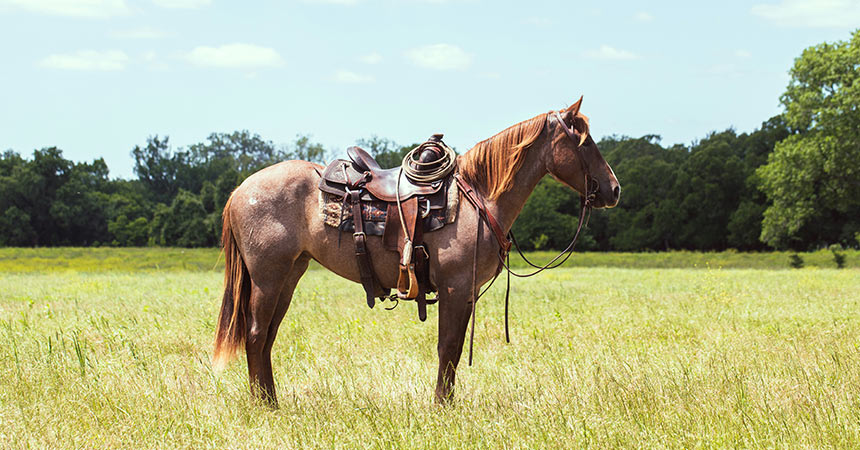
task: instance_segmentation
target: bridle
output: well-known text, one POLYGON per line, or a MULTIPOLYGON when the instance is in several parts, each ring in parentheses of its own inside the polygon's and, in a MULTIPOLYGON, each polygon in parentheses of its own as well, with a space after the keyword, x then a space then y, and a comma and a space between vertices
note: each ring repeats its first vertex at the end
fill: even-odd
POLYGON ((594 200, 599 189, 599 183, 595 178, 591 176, 590 168, 582 150, 582 145, 585 141, 583 138, 577 139, 576 132, 573 125, 567 126, 558 111, 554 111, 553 114, 559 125, 576 146, 574 150, 580 152, 579 159, 584 177, 584 187, 585 191, 584 200, 589 206, 594 200))
POLYGON ((568 246, 549 262, 542 266, 534 264, 524 255, 511 229, 503 239, 495 219, 485 207, 482 200, 461 177, 457 178, 464 195, 476 208, 478 212, 479 220, 485 220, 491 227, 501 248, 499 255, 499 266, 493 279, 480 293, 476 292, 476 278, 477 256, 482 227, 478 226, 478 238, 476 242, 473 269, 473 296, 469 354, 469 365, 472 365, 476 302, 493 284, 498 277, 503 267, 507 273, 507 281, 505 297, 505 341, 510 344, 509 321, 509 306, 510 280, 512 275, 519 278, 526 278, 534 276, 545 270, 557 268, 565 263, 571 256, 583 226, 588 222, 594 201, 599 190, 599 182, 592 176, 582 148, 584 140, 577 137, 575 128, 566 124, 558 111, 553 111, 552 115, 547 115, 547 125, 551 123, 549 119, 554 117, 565 133, 575 145, 575 151, 579 152, 578 158, 584 178, 584 194, 580 195, 581 210, 576 231, 568 246), (524 274, 513 271, 510 266, 510 251, 511 243, 515 247, 518 253, 527 264, 536 270, 524 274))
POLYGON ((516 248, 518 253, 528 265, 539 270, 526 274, 519 274, 510 269, 509 265, 502 261, 503 267, 507 270, 509 275, 521 278, 526 278, 536 275, 544 270, 558 267, 564 263, 571 255, 583 226, 587 224, 593 204, 599 189, 599 182, 591 175, 589 166, 582 149, 582 140, 577 138, 572 125, 568 128, 558 111, 554 111, 553 116, 571 140, 576 146, 575 151, 579 152, 578 158, 584 179, 585 194, 580 196, 581 209, 577 229, 569 245, 552 260, 543 266, 536 265, 527 259, 520 249, 512 230, 508 232, 508 237, 516 248), (553 263, 566 254, 565 258, 556 264, 553 263))

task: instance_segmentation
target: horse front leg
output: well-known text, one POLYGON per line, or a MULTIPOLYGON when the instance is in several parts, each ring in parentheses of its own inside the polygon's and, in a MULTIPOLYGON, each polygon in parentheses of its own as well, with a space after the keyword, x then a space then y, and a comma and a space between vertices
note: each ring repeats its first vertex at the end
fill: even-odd
POLYGON ((467 289, 457 290, 449 289, 448 295, 442 297, 439 302, 438 350, 439 362, 435 399, 437 403, 444 404, 452 400, 457 367, 462 353, 466 332, 472 309, 467 289))

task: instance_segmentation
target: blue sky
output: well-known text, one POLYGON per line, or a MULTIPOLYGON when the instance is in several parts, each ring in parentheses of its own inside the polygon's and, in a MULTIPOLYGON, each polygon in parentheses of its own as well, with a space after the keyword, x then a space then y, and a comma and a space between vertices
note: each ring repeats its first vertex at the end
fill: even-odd
POLYGON ((292 142, 300 132, 336 151, 374 133, 406 145, 443 131, 447 142, 462 151, 511 124, 572 103, 582 94, 595 136, 660 134, 664 144, 686 143, 727 127, 749 132, 780 111, 779 98, 789 80, 788 70, 804 48, 825 41, 845 40, 860 23, 860 3, 856 0, 766 0, 717 2, 410 0, 330 0, 229 2, 216 0, 0 0, 0 146, 29 156, 34 148, 59 146, 68 158, 80 161, 104 156, 114 176, 132 177, 130 150, 151 135, 168 135, 174 148, 202 141, 210 133, 247 129, 279 144, 292 142))

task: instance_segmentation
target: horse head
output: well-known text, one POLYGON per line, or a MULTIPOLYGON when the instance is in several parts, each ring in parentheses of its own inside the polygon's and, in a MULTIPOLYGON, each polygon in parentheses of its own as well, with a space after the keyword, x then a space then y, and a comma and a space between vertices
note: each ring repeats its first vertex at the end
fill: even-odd
POLYGON ((596 208, 611 208, 617 205, 620 198, 620 185, 612 169, 603 157, 589 132, 588 118, 580 112, 582 97, 566 110, 549 113, 547 117, 551 143, 551 150, 545 162, 547 171, 554 177, 574 190, 587 199, 590 205, 596 208))

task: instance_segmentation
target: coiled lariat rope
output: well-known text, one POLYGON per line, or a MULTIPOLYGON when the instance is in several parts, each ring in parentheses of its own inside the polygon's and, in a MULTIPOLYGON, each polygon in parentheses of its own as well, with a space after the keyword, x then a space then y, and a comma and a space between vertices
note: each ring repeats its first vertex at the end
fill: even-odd
POLYGON ((424 143, 413 149, 404 156, 401 166, 402 173, 408 178, 414 182, 421 183, 430 183, 444 178, 452 172, 456 166, 456 152, 440 140, 432 140, 424 143), (420 159, 422 152, 429 147, 437 147, 443 150, 443 154, 440 158, 427 162, 422 162, 420 159))
POLYGON ((409 234, 406 228, 404 216, 400 199, 400 184, 404 175, 411 181, 419 183, 430 183, 441 180, 450 174, 456 168, 456 153, 441 140, 442 135, 435 135, 430 140, 414 148, 404 156, 398 176, 395 193, 400 222, 404 234, 407 238, 406 245, 410 247, 412 243, 408 241, 409 234), (422 152, 430 146, 434 146, 443 149, 443 156, 428 162, 419 161, 422 152))

